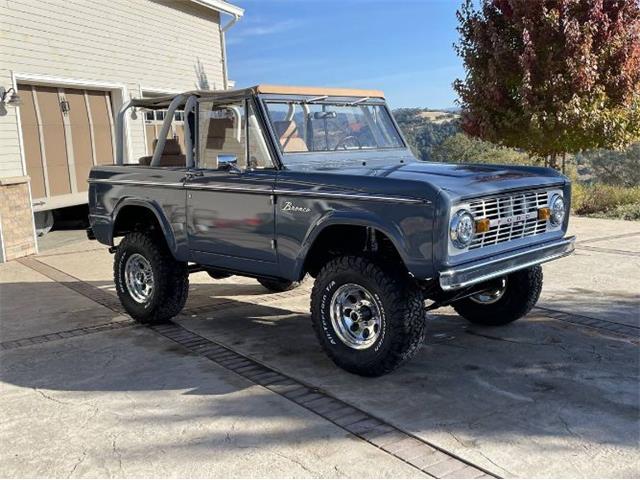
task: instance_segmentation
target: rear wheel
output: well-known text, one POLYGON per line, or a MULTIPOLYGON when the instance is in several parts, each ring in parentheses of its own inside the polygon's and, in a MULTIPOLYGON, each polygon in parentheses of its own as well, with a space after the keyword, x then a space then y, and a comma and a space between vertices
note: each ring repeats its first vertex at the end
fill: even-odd
POLYGON ((117 249, 114 261, 114 278, 118 296, 126 311, 138 322, 152 324, 165 322, 179 313, 185 305, 189 286, 187 264, 175 260, 162 240, 140 232, 126 234, 117 249))
POLYGON ((286 280, 279 280, 264 278, 257 278, 258 282, 263 286, 272 292, 283 292, 291 290, 299 286, 301 282, 294 282, 286 280))
POLYGON ((381 264, 367 258, 354 256, 343 256, 329 261, 320 271, 316 279, 311 296, 312 323, 317 337, 323 349, 336 364, 347 371, 364 376, 378 376, 391 372, 414 356, 424 341, 425 333, 425 319, 422 292, 405 272, 381 264))
POLYGON ((453 307, 459 315, 474 324, 493 326, 498 326, 510 323, 528 314, 538 301, 541 292, 543 280, 542 269, 539 265, 509 274, 486 291, 453 303, 453 307))

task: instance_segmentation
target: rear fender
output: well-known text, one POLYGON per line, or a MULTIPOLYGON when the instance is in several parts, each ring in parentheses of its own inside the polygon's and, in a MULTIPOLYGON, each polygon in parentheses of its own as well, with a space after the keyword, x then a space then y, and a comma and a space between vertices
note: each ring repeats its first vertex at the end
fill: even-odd
POLYGON ((110 239, 110 244, 113 245, 113 240, 114 230, 119 214, 123 208, 131 206, 143 207, 151 211, 154 215, 161 229, 169 249, 177 258, 179 253, 174 230, 164 214, 161 205, 154 200, 125 197, 119 201, 113 211, 112 216, 110 239))

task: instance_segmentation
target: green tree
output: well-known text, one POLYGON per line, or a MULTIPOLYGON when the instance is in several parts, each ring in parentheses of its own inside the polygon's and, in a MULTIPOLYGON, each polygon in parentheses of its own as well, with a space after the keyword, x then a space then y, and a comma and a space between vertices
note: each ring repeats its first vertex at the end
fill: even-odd
POLYGON ((458 12, 460 40, 455 46, 464 63, 467 73, 464 80, 457 79, 453 85, 459 96, 462 109, 462 128, 466 133, 505 146, 525 149, 539 156, 550 158, 552 166, 557 167, 557 155, 593 148, 619 149, 640 139, 640 5, 638 0, 481 0, 479 8, 474 8, 473 0, 466 0, 458 12))
POLYGON ((576 156, 576 161, 580 166, 584 166, 588 168, 595 181, 607 184, 628 187, 635 187, 640 186, 640 143, 635 143, 626 149, 621 151, 601 150, 595 150, 582 153, 576 156))

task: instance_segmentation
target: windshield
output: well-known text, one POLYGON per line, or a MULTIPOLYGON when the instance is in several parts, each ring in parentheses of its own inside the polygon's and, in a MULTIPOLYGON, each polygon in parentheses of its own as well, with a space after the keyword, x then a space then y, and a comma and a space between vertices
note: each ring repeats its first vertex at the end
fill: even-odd
POLYGON ((275 100, 266 102, 269 119, 283 153, 320 152, 352 150, 369 150, 393 148, 400 148, 404 146, 387 109, 384 104, 334 103, 327 102, 315 103, 292 101, 275 100))

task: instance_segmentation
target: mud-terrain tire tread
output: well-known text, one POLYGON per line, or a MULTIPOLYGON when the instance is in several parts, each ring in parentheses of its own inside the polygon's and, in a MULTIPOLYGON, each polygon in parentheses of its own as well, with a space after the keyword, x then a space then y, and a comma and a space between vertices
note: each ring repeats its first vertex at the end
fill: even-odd
POLYGON ((390 373, 411 359, 418 351, 424 342, 426 329, 423 295, 419 288, 408 276, 406 272, 392 265, 387 265, 366 257, 348 255, 335 258, 323 266, 315 280, 311 295, 311 319, 315 334, 323 350, 335 364, 352 373, 368 377, 376 377, 390 373), (352 362, 340 354, 340 349, 333 349, 325 334, 321 319, 321 303, 323 299, 323 293, 328 283, 338 275, 347 271, 355 272, 368 279, 378 287, 377 292, 384 305, 385 315, 390 334, 389 344, 386 348, 386 354, 367 363, 352 362))
POLYGON ((142 232, 133 232, 126 235, 117 248, 114 260, 114 280, 118 296, 127 313, 138 322, 146 324, 158 324, 166 322, 181 312, 186 302, 189 290, 189 276, 186 262, 176 261, 161 237, 157 238, 142 232), (139 304, 130 298, 122 281, 119 266, 124 263, 123 257, 130 251, 142 253, 151 264, 154 272, 154 292, 150 301, 152 305, 146 309, 141 309, 139 304))
POLYGON ((452 306, 458 314, 473 324, 489 326, 502 326, 526 316, 536 304, 540 296, 543 283, 543 275, 542 268, 538 265, 510 274, 507 279, 507 289, 502 298, 495 303, 483 305, 468 298, 454 302, 452 306))
POLYGON ((283 280, 283 281, 276 280, 264 278, 257 278, 258 282, 264 287, 270 291, 274 293, 279 293, 289 291, 294 289, 298 287, 301 282, 295 282, 283 280))

